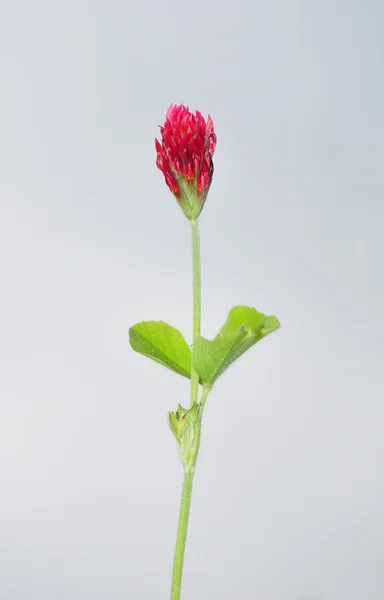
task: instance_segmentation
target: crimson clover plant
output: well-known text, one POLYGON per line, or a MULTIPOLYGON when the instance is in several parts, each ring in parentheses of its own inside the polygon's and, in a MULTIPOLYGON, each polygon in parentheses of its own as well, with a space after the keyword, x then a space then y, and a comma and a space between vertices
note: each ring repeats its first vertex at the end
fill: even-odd
POLYGON ((184 408, 179 404, 175 412, 169 412, 170 427, 175 437, 184 472, 184 477, 174 559, 171 592, 171 600, 180 600, 184 556, 194 472, 199 449, 204 406, 212 386, 230 365, 260 340, 280 327, 277 317, 266 315, 249 306, 235 306, 229 312, 227 319, 214 339, 209 340, 201 336, 200 330, 201 312, 201 287, 198 218, 204 206, 212 180, 214 168, 212 158, 217 144, 213 121, 209 115, 206 121, 200 112, 193 113, 183 105, 171 105, 167 112, 164 126, 160 128, 161 142, 156 139, 157 166, 163 173, 166 183, 190 222, 192 242, 193 297, 193 337, 191 347, 178 330, 162 321, 149 321, 136 324, 129 331, 130 344, 134 350, 191 380, 190 402, 188 408, 184 408))

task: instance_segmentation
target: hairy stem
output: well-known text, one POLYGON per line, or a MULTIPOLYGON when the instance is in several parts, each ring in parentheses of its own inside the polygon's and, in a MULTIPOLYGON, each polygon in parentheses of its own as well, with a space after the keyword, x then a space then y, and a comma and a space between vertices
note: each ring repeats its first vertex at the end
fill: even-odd
POLYGON ((171 594, 171 600, 180 600, 183 565, 187 532, 190 506, 193 480, 193 471, 191 472, 185 472, 183 484, 178 527, 175 552, 173 570, 171 594))
MULTIPOLYGON (((180 600, 183 566, 191 499, 194 470, 200 442, 201 420, 200 414, 196 432, 197 440, 193 454, 190 458, 189 465, 184 471, 184 477, 177 534, 174 558, 173 572, 171 594, 171 600, 180 600)), ((194 367, 194 350, 196 338, 200 335, 201 313, 201 285, 200 264, 199 233, 197 220, 191 218, 192 250, 193 292, 193 329, 192 350, 191 373, 191 386, 190 403, 191 407, 198 402, 199 381, 199 377, 194 367)), ((204 389, 202 397, 203 402, 201 408, 203 408, 208 391, 204 389)))
POLYGON ((190 402, 191 406, 197 402, 199 381, 199 377, 194 368, 194 350, 196 338, 200 335, 201 319, 201 284, 200 261, 199 236, 198 221, 191 218, 192 248, 193 285, 193 326, 192 349, 191 378, 191 391, 190 402))

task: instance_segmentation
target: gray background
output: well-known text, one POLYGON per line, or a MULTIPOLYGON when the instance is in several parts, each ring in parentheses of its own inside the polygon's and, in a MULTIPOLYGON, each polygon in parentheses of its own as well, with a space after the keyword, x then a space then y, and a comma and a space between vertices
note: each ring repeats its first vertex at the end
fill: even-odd
POLYGON ((204 336, 214 336, 233 304, 248 304, 280 318, 283 328, 256 347, 218 381, 206 408, 203 439, 196 477, 186 559, 183 600, 202 598, 281 600, 380 600, 384 599, 383 360, 383 101, 383 3, 376 1, 198 1, 190 4, 173 1, 1 1, 0 190, 1 331, 0 506, 0 600, 104 600, 168 598, 182 471, 167 423, 167 413, 189 397, 188 381, 137 355, 128 347, 127 327, 143 319, 163 319, 191 335, 191 280, 189 227, 155 165, 154 137, 171 101, 212 114, 218 137, 214 181, 201 220, 204 336))

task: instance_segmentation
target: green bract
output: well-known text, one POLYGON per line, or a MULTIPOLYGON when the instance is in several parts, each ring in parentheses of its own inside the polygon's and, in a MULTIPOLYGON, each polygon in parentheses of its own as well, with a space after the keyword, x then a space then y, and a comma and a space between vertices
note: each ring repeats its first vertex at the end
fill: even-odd
POLYGON ((169 412, 169 421, 171 429, 177 441, 179 454, 182 462, 186 470, 192 470, 196 461, 199 446, 200 434, 200 428, 199 409, 196 403, 188 410, 185 409, 179 404, 176 412, 169 412))
POLYGON ((144 321, 130 328, 129 333, 130 344, 134 350, 167 367, 173 371, 188 378, 191 378, 191 349, 180 332, 173 327, 161 321, 144 321))
POLYGON ((252 346, 264 337, 279 328, 280 324, 277 318, 260 313, 256 309, 244 306, 238 306, 232 308, 225 323, 218 334, 212 341, 199 336, 195 342, 194 367, 199 375, 201 381, 208 384, 213 384, 218 377, 238 358, 252 346))
POLYGON ((189 410, 184 408, 179 404, 176 412, 169 412, 169 421, 171 429, 179 445, 181 442, 183 433, 186 425, 185 416, 189 410))

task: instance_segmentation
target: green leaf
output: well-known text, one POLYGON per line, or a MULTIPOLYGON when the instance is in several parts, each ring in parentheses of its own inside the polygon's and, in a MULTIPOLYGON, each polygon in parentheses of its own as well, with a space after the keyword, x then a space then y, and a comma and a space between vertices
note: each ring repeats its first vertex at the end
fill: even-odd
POLYGON ((279 328, 280 324, 277 318, 260 313, 256 309, 244 306, 238 306, 232 308, 225 323, 216 337, 212 340, 208 340, 202 337, 196 338, 195 349, 194 366, 202 382, 211 384, 236 360, 251 347, 265 336, 279 328))
POLYGON ((142 322, 131 327, 129 331, 129 339, 132 349, 144 355, 165 366, 171 370, 188 378, 191 378, 191 351, 189 346, 180 332, 171 326, 161 321, 151 321, 147 322, 142 322))

